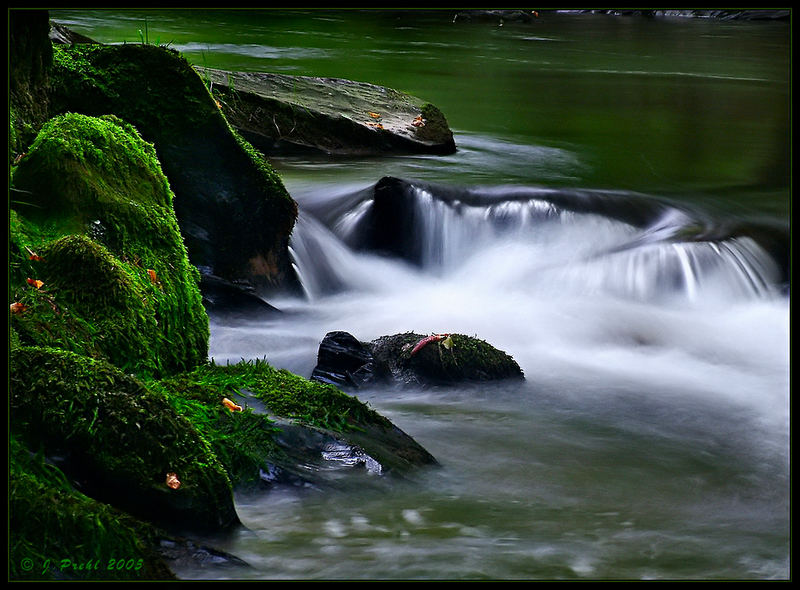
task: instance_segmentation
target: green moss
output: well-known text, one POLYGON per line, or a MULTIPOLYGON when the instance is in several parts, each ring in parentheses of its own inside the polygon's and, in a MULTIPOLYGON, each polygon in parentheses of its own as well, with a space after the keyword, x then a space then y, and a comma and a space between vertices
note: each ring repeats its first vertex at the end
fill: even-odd
POLYGON ((197 73, 180 55, 170 49, 137 44, 105 46, 62 46, 54 49, 51 91, 52 112, 78 112, 94 116, 112 113, 133 124, 146 140, 155 143, 163 167, 178 198, 175 209, 183 228, 192 262, 214 268, 215 273, 228 278, 246 278, 272 287, 291 282, 292 272, 288 257, 288 239, 297 215, 297 208, 274 169, 250 144, 233 132, 197 73))
POLYGON ((415 134, 421 140, 436 141, 443 142, 447 138, 452 138, 452 134, 444 114, 433 104, 427 103, 422 106, 421 115, 425 121, 425 125, 416 128, 415 134))
POLYGON ((198 286, 199 275, 189 261, 172 207, 173 196, 151 144, 143 141, 136 129, 115 117, 93 118, 71 113, 48 121, 13 175, 13 186, 27 198, 13 207, 24 214, 13 213, 11 229, 11 298, 31 306, 33 313, 15 317, 29 344, 57 345, 93 356, 104 356, 116 365, 139 374, 158 375, 190 369, 207 358, 208 323, 198 286), (79 332, 86 337, 83 348, 74 346, 75 332, 68 330, 60 344, 59 335, 65 317, 91 324, 79 332), (25 281, 28 277, 44 281, 51 314, 38 296, 31 294, 25 281), (29 259, 31 250, 44 259, 34 263, 29 259))
POLYGON ((106 363, 56 349, 36 347, 17 347, 11 353, 10 397, 11 431, 32 448, 42 448, 47 456, 62 456, 65 471, 80 484, 87 495, 142 518, 177 526, 212 529, 225 528, 238 522, 233 505, 230 481, 209 446, 188 421, 175 412, 163 395, 147 390, 141 382, 106 363), (178 490, 166 486, 166 473, 175 472, 182 484, 178 490))
POLYGON ((233 412, 222 404, 222 399, 233 396, 228 387, 208 382, 195 372, 174 377, 158 382, 149 382, 147 386, 160 392, 169 400, 174 409, 192 423, 216 455, 236 489, 252 487, 260 481, 260 470, 267 470, 270 462, 285 457, 284 453, 273 438, 279 431, 267 416, 256 414, 250 409, 233 412))
POLYGON ((154 548, 159 534, 153 527, 92 499, 73 489, 65 475, 55 466, 45 461, 43 455, 32 453, 12 435, 9 442, 9 580, 43 580, 60 579, 83 580, 158 580, 175 579, 154 548))
POLYGON ((224 365, 208 364, 200 367, 191 374, 190 378, 220 392, 230 393, 246 390, 261 400, 274 415, 295 420, 305 424, 340 432, 346 432, 359 429, 363 425, 373 425, 390 426, 389 421, 357 399, 342 392, 335 387, 308 380, 284 370, 278 370, 261 360, 239 362, 234 365, 224 365))

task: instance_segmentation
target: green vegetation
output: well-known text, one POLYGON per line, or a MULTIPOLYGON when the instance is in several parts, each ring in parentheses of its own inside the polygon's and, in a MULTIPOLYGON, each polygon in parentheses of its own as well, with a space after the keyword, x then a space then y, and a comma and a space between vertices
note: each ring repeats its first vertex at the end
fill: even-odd
POLYGON ((198 272, 189 262, 172 207, 172 193, 151 145, 143 141, 135 128, 112 116, 98 118, 69 114, 49 120, 13 174, 13 187, 25 193, 26 201, 17 205, 11 221, 11 268, 13 299, 42 313, 21 313, 13 315, 13 324, 26 344, 57 345, 91 356, 102 356, 123 369, 154 376, 188 369, 207 359, 208 321, 200 299, 198 272), (29 287, 27 278, 43 281, 42 290, 29 287), (31 253, 41 260, 31 261, 31 253))
POLYGON ((13 417, 12 432, 31 449, 42 448, 48 456, 61 455, 69 466, 66 470, 95 498, 144 519, 196 529, 215 529, 228 527, 238 522, 233 505, 230 481, 209 446, 189 422, 175 411, 164 396, 147 390, 140 381, 103 361, 92 359, 59 349, 22 346, 12 351, 10 409, 13 417), (179 489, 170 489, 165 483, 167 473, 176 473, 182 484, 179 489))
POLYGON ((19 580, 50 580, 57 579, 94 580, 169 579, 174 577, 154 549, 159 535, 155 528, 74 490, 62 472, 53 464, 46 462, 43 455, 30 453, 12 434, 9 443, 9 506, 11 535, 9 550, 9 578, 19 580))
POLYGON ((197 368, 193 373, 184 377, 184 383, 215 388, 221 394, 229 395, 239 391, 246 390, 263 402, 274 415, 296 420, 302 423, 344 433, 368 424, 389 425, 388 421, 365 404, 333 387, 305 379, 284 370, 278 370, 261 360, 239 362, 234 365, 224 365, 207 364, 197 368))

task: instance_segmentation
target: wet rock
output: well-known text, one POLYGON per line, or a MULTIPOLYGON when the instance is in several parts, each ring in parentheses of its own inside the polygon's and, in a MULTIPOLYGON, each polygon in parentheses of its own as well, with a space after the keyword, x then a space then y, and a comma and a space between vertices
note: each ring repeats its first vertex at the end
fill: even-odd
POLYGON ((407 333, 381 337, 367 344, 362 343, 346 332, 332 332, 327 335, 320 347, 319 361, 312 374, 312 379, 335 383, 340 386, 357 386, 376 381, 396 382, 411 385, 444 385, 468 382, 480 382, 513 378, 523 378, 523 372, 513 358, 478 338, 457 334, 426 335, 407 333))
POLYGON ((241 316, 251 318, 258 316, 280 313, 280 311, 260 297, 250 283, 230 281, 214 275, 201 272, 200 288, 202 295, 202 303, 208 314, 215 317, 223 317, 230 319, 241 316))
POLYGON ((372 356, 367 346, 359 341, 349 333, 341 331, 327 333, 319 347, 317 364, 312 373, 311 379, 324 383, 346 387, 356 387, 371 380, 373 375, 372 366, 372 356))
POLYGON ((534 11, 516 10, 467 10, 456 13, 452 22, 487 22, 496 23, 501 25, 505 22, 528 23, 534 22, 538 17, 538 13, 534 11))
POLYGON ((312 150, 337 155, 359 155, 424 153, 449 154, 456 150, 452 133, 443 114, 435 106, 420 99, 385 87, 343 79, 294 76, 269 73, 230 72, 197 67, 199 74, 207 83, 229 121, 247 139, 266 154, 285 154, 312 150))
POLYGON ((194 570, 198 568, 206 569, 215 568, 247 568, 251 567, 248 563, 232 554, 204 545, 199 545, 191 540, 183 538, 162 538, 157 549, 161 557, 170 568, 176 570, 188 568, 194 570))

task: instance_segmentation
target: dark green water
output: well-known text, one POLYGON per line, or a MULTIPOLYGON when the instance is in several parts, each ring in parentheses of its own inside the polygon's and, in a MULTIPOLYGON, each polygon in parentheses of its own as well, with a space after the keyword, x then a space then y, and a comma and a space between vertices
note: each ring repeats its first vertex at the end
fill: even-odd
MULTIPOLYGON (((575 219, 548 233, 491 245, 436 275, 346 252, 335 238, 310 225, 296 230, 323 240, 355 286, 347 295, 274 302, 295 314, 268 323, 212 324, 211 354, 220 361, 259 357, 307 376, 314 364, 317 344, 328 330, 344 329, 365 340, 406 330, 474 333, 512 354, 526 372, 526 385, 416 391, 360 390, 357 394, 422 443, 443 465, 400 483, 364 474, 345 475, 336 490, 282 490, 238 499, 237 509, 249 532, 211 542, 245 559, 253 567, 240 570, 193 569, 178 572, 183 578, 312 579, 783 579, 790 577, 789 412, 789 316, 787 296, 775 292, 737 292, 729 276, 711 277, 695 291, 662 298, 635 298, 602 288, 611 279, 638 284, 649 272, 609 261, 587 264, 573 255, 628 239, 631 230, 601 219, 575 219)), ((790 207, 790 31, 788 23, 748 22, 545 14, 532 24, 454 23, 452 11, 53 11, 52 18, 100 41, 138 43, 141 36, 179 50, 194 64, 220 68, 346 78, 391 86, 428 100, 443 109, 460 149, 453 156, 340 159, 321 156, 273 160, 300 206, 373 184, 385 174, 445 183, 597 188, 641 192, 700 209, 715 218, 767 218, 788 224, 790 207)))

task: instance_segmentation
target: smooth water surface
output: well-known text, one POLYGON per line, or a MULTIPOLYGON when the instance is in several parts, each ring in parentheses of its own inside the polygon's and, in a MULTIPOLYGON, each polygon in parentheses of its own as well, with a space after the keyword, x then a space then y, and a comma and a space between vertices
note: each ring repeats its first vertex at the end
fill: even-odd
POLYGON ((789 301, 770 255, 748 239, 678 244, 664 238, 696 218, 715 224, 757 220, 789 225, 789 24, 544 13, 534 24, 454 22, 452 11, 53 11, 51 17, 103 42, 139 42, 146 23, 148 42, 168 43, 195 64, 221 68, 347 78, 390 86, 427 99, 443 109, 455 133, 458 152, 450 156, 359 158, 302 157, 272 160, 302 212, 291 245, 307 296, 272 300, 286 314, 267 321, 212 322, 211 355, 219 362, 259 357, 308 377, 325 332, 344 329, 364 341, 396 332, 458 332, 477 335, 514 356, 525 372, 526 383, 418 390, 371 388, 355 392, 432 452, 442 465, 402 481, 356 472, 332 489, 281 489, 237 498, 237 509, 248 530, 213 543, 247 560, 251 568, 180 570, 183 578, 312 579, 784 579, 789 577, 789 301), (500 234, 489 227, 489 207, 454 212, 420 190, 424 222, 417 235, 431 255, 421 267, 347 248, 347 232, 370 205, 369 189, 384 175, 462 186, 596 189, 665 203, 668 215, 644 229, 598 215, 559 212, 540 218, 521 205, 497 204, 515 225, 500 234), (334 222, 315 214, 343 202, 352 205, 334 222), (331 268, 339 288, 328 289, 331 268))

